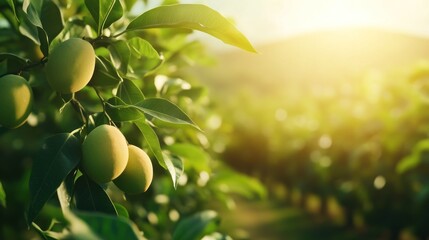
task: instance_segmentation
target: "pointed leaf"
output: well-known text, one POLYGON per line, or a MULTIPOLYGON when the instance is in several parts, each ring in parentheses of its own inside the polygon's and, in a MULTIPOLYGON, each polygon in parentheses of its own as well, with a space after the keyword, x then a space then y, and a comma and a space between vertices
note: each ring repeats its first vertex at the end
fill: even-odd
POLYGON ((72 198, 74 187, 74 180, 76 176, 77 172, 77 170, 71 172, 61 184, 60 186, 57 190, 57 194, 60 204, 63 213, 70 209, 71 201, 72 203, 72 198))
POLYGON ((144 96, 139 87, 137 87, 133 81, 128 79, 124 79, 124 81, 120 84, 118 89, 117 96, 121 98, 125 103, 130 104, 136 104, 143 101, 145 99, 144 96))
POLYGON ((220 219, 218 215, 215 211, 209 210, 204 210, 206 211, 199 212, 191 216, 180 221, 177 226, 173 234, 173 240, 201 239, 205 235, 212 233, 216 231, 220 223, 220 219))
POLYGON ((92 77, 89 84, 92 86, 101 87, 112 87, 117 86, 121 79, 118 75, 118 74, 115 68, 110 61, 102 57, 97 57, 96 60, 95 69, 92 77))
POLYGON ((11 8, 15 17, 15 19, 19 21, 17 16, 15 6, 13 0, 6 0, 6 1, 11 8))
POLYGON ((140 59, 141 57, 154 58, 158 59, 161 57, 160 56, 153 46, 147 41, 143 39, 136 37, 135 37, 128 41, 130 47, 131 53, 135 56, 140 59))
POLYGON ((85 4, 97 25, 97 31, 100 36, 103 29, 108 27, 114 22, 121 18, 123 14, 123 10, 119 0, 85 0, 85 4))
POLYGON ((140 120, 133 123, 138 127, 138 128, 142 134, 145 140, 148 145, 150 150, 157 160, 160 165, 164 168, 167 169, 167 165, 165 164, 161 148, 158 137, 154 130, 143 120, 140 120))
POLYGON ((216 11, 204 5, 196 4, 175 4, 177 5, 162 6, 149 10, 136 18, 129 24, 126 31, 142 30, 152 28, 184 28, 202 31, 211 35, 221 40, 226 43, 243 49, 252 52, 256 52, 256 51, 246 37, 230 22, 224 17, 216 11))
POLYGON ((117 215, 116 210, 110 198, 101 186, 90 179, 87 176, 83 175, 76 180, 75 187, 74 195, 76 203, 76 206, 79 210, 95 212, 100 212, 113 215, 117 215))
POLYGON ((126 41, 122 40, 120 40, 114 42, 110 44, 108 48, 110 51, 111 58, 113 63, 117 69, 119 69, 122 73, 126 74, 128 69, 128 64, 130 56, 130 50, 128 45, 126 41))
POLYGON ((139 109, 145 113, 150 115, 163 121, 175 124, 181 124, 190 125, 198 129, 199 129, 197 125, 177 106, 171 102, 165 99, 159 98, 149 98, 135 105, 139 109))
POLYGON ((41 20, 43 27, 43 28, 47 34, 48 37, 50 42, 62 31, 63 27, 63 20, 60 9, 59 8, 52 0, 46 0, 48 1, 44 1, 41 12, 41 20))
POLYGON ((137 109, 132 107, 132 105, 128 105, 121 100, 120 98, 116 97, 112 97, 112 98, 108 100, 106 106, 106 110, 111 119, 116 122, 120 122, 135 121, 143 119, 144 121, 145 117, 144 114, 140 111, 137 109))
POLYGON ((28 225, 32 222, 44 205, 55 192, 62 182, 72 170, 76 168, 81 158, 81 144, 79 140, 71 134, 67 133, 54 135, 46 139, 41 149, 35 158, 32 169, 29 183, 30 193, 30 203, 27 217, 28 225))
POLYGON ((182 159, 170 154, 171 153, 166 152, 163 152, 163 158, 168 171, 170 173, 173 183, 174 189, 175 187, 176 189, 178 180, 183 173, 184 171, 184 167, 182 159))
POLYGON ((210 159, 209 155, 202 149, 201 148, 191 144, 178 143, 167 146, 166 149, 168 150, 173 154, 177 155, 185 159, 187 168, 192 168, 198 171, 210 171, 209 161, 210 159))

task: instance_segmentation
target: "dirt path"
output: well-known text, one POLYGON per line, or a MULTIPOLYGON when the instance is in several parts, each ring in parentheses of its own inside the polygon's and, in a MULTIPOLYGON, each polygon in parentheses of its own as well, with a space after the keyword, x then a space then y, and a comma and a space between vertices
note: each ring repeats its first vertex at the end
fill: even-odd
POLYGON ((291 207, 281 207, 277 204, 267 201, 251 202, 243 200, 237 200, 237 209, 227 212, 221 212, 222 219, 221 228, 225 229, 234 239, 245 240, 249 239, 262 240, 305 240, 316 239, 343 240, 362 239, 354 235, 355 233, 345 230, 337 226, 334 226, 306 213, 299 209, 291 207))

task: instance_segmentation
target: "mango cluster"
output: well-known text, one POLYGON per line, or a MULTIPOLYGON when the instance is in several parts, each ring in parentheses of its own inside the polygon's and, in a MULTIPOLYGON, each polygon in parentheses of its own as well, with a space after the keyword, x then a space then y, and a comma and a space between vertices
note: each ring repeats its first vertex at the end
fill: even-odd
POLYGON ((147 191, 152 181, 153 175, 153 167, 149 156, 141 149, 133 145, 128 145, 126 140, 120 130, 113 126, 104 124, 97 127, 89 133, 83 143, 82 148, 83 155, 82 162, 82 166, 84 173, 97 183, 101 184, 113 181, 118 188, 128 194, 136 194, 147 191))

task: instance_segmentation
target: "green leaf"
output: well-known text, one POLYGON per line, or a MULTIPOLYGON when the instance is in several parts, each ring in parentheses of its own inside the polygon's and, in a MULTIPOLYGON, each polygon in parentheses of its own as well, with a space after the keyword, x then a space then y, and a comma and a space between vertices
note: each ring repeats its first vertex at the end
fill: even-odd
POLYGON ((15 19, 19 21, 19 19, 18 19, 16 11, 14 2, 12 1, 14 0, 6 0, 6 1, 12 10, 15 17, 15 19))
POLYGON ((34 26, 38 27, 43 28, 43 26, 40 17, 40 13, 43 2, 40 0, 33 1, 29 1, 25 0, 23 4, 23 10, 26 14, 27 18, 34 26))
POLYGON ((164 160, 161 148, 158 137, 154 130, 153 131, 152 127, 147 124, 144 120, 134 122, 134 123, 138 128, 142 134, 146 143, 148 144, 150 150, 157 160, 160 165, 167 170, 167 166, 164 160))
POLYGON ((211 189, 216 189, 229 195, 233 193, 238 194, 249 199, 259 198, 263 198, 267 196, 267 192, 264 186, 258 179, 239 173, 235 171, 224 168, 223 170, 218 172, 214 174, 209 183, 212 186, 211 189))
POLYGON ((44 29, 37 27, 38 34, 40 45, 40 49, 45 57, 49 55, 49 41, 48 36, 44 29))
POLYGON ((71 172, 61 184, 57 190, 57 194, 62 211, 64 212, 70 209, 70 206, 72 201, 72 197, 74 189, 74 180, 76 176, 77 172, 77 170, 71 172))
POLYGON ((190 125, 200 130, 198 126, 177 106, 171 102, 165 99, 159 98, 149 98, 135 105, 139 109, 145 113, 166 122, 176 124, 181 124, 190 125))
POLYGON ((121 216, 126 218, 129 219, 129 214, 127 210, 123 205, 116 203, 114 203, 115 208, 118 214, 118 216, 121 216))
POLYGON ((6 207, 6 194, 3 187, 1 181, 0 183, 0 205, 4 207, 5 209, 6 207))
POLYGON ((119 98, 117 97, 111 97, 107 102, 106 106, 106 110, 111 119, 116 122, 120 122, 135 121, 143 119, 144 121, 145 117, 144 114, 143 114, 137 109, 132 107, 132 105, 128 105, 119 98))
POLYGON ((170 153, 164 151, 163 154, 163 158, 167 169, 171 176, 173 183, 174 188, 178 187, 177 186, 178 179, 180 178, 184 171, 184 167, 182 159, 170 154, 170 153))
POLYGON ((33 163, 29 184, 30 192, 30 203, 27 216, 27 221, 29 225, 32 222, 44 205, 55 192, 62 182, 72 170, 76 168, 81 158, 81 144, 79 140, 71 134, 67 133, 60 133, 52 136, 46 139, 41 149, 38 153, 33 163))
POLYGON ((177 143, 167 146, 166 149, 168 150, 173 154, 181 157, 184 158, 187 168, 192 168, 198 171, 198 172, 202 171, 206 171, 209 172, 210 170, 209 162, 210 158, 208 154, 202 149, 201 148, 191 144, 181 143, 177 143))
POLYGON ((19 15, 18 14, 20 21, 19 30, 21 34, 25 36, 34 42, 35 44, 40 45, 39 37, 38 34, 38 30, 36 26, 34 26, 28 18, 26 13, 22 11, 18 11, 19 15))
POLYGON ((173 236, 173 240, 193 240, 200 239, 204 236, 208 234, 212 233, 216 231, 220 223, 220 219, 218 215, 215 211, 209 210, 204 210, 206 211, 199 212, 191 216, 180 221, 174 231, 173 236))
POLYGON ((89 84, 92 86, 101 87, 116 87, 121 80, 115 68, 110 61, 103 57, 97 57, 96 60, 95 69, 92 77, 89 84))
POLYGON ((160 55, 159 54, 149 42, 143 39, 136 37, 135 37, 128 41, 130 47, 131 53, 139 59, 142 57, 160 59, 160 55))
POLYGON ((126 41, 122 40, 120 40, 114 42, 110 44, 108 48, 110 51, 111 58, 113 63, 115 67, 121 71, 122 73, 126 74, 128 69, 128 64, 130 56, 130 50, 128 45, 126 41))
POLYGON ((177 5, 162 6, 152 9, 139 16, 130 23, 125 31, 132 31, 153 28, 184 28, 202 31, 211 35, 221 40, 226 43, 243 49, 252 52, 256 52, 256 51, 246 37, 230 22, 218 12, 204 5, 196 4, 175 4, 177 5))
POLYGON ((114 206, 111 200, 107 194, 101 186, 90 179, 86 175, 82 175, 76 180, 74 194, 77 209, 85 211, 98 212, 114 215, 118 215, 114 206))
POLYGON ((41 12, 41 20, 43 27, 43 28, 47 34, 48 37, 50 42, 61 32, 64 26, 63 24, 63 20, 60 9, 59 8, 52 0, 46 0, 43 4, 41 12))
POLYGON ((82 236, 77 239, 94 239, 94 238, 85 237, 88 236, 95 237, 92 235, 96 234, 99 238, 95 239, 112 240, 123 239, 131 240, 144 239, 141 233, 138 229, 132 222, 125 218, 100 213, 90 212, 79 212, 75 211, 77 212, 67 214, 67 218, 69 219, 72 236, 76 239, 74 236, 82 236))
POLYGON ((124 81, 120 84, 118 89, 117 96, 121 98, 125 103, 130 104, 136 104, 144 100, 145 98, 139 87, 137 87, 133 81, 128 79, 124 79, 124 81))
POLYGON ((100 36, 103 29, 108 27, 114 22, 121 18, 123 14, 123 9, 121 5, 119 0, 85 0, 85 4, 98 27, 97 32, 100 36))

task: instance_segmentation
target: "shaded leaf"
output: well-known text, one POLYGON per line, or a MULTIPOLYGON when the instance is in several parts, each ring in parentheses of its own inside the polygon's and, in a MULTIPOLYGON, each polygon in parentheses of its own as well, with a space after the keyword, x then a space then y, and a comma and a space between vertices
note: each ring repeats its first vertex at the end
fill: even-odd
POLYGON ((54 135, 46 139, 41 149, 38 153, 33 163, 29 184, 30 192, 30 203, 27 216, 27 221, 29 225, 32 222, 44 205, 55 192, 62 182, 72 170, 76 168, 81 158, 81 144, 79 140, 71 134, 67 133, 54 135))
POLYGON ((96 212, 100 212, 113 215, 118 215, 114 206, 110 198, 101 186, 90 179, 86 175, 82 175, 76 180, 74 194, 77 209, 87 211, 96 212))
POLYGON ((117 96, 121 98, 125 103, 130 104, 136 104, 144 100, 144 96, 139 87, 137 87, 133 81, 128 79, 124 79, 124 81, 120 84, 118 89, 117 96))
POLYGON ((6 0, 6 1, 12 10, 13 13, 15 17, 15 19, 19 21, 19 19, 18 19, 16 11, 14 2, 12 1, 14 0, 6 0))
POLYGON ((16 55, 9 53, 0 53, 0 63, 4 61, 6 62, 7 70, 10 73, 16 73, 25 66, 27 65, 27 60, 16 55))
POLYGON ((59 8, 52 0, 46 0, 43 4, 41 12, 41 23, 42 21, 43 28, 47 34, 48 37, 50 42, 62 31, 63 27, 63 20, 60 9, 59 8))
POLYGON ((96 60, 95 69, 92 77, 89 84, 92 86, 101 87, 110 87, 117 86, 121 79, 118 75, 116 70, 115 68, 110 61, 105 58, 101 57, 97 57, 96 60))
POLYGON ((0 205, 4 207, 5 209, 6 207, 6 194, 3 187, 1 181, 0 183, 0 205))
POLYGON ((70 209, 71 201, 72 203, 72 198, 74 187, 74 180, 76 176, 77 170, 71 172, 61 184, 57 190, 57 193, 60 205, 63 212, 63 213, 68 210, 70 209))
POLYGON ((122 40, 120 40, 111 43, 108 48, 109 48, 112 61, 115 67, 125 74, 127 73, 129 59, 130 57, 130 50, 128 45, 126 41, 122 40))
POLYGON ((180 221, 177 225, 173 234, 173 240, 194 240, 201 239, 205 235, 212 233, 216 231, 220 223, 220 219, 218 215, 215 211, 209 210, 204 210, 206 211, 199 212, 195 214, 180 221))
POLYGON ((175 4, 177 5, 162 6, 149 10, 136 18, 129 24, 126 31, 142 30, 152 28, 185 28, 202 31, 211 35, 221 40, 226 43, 243 49, 252 52, 256 52, 256 51, 246 37, 230 22, 218 12, 204 5, 196 4, 175 4))

